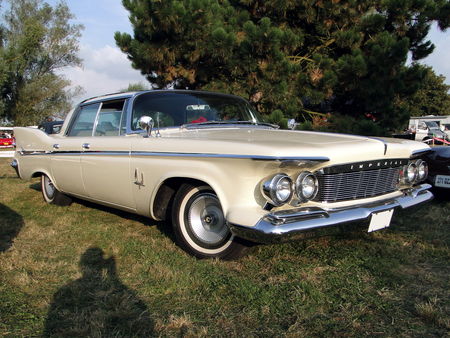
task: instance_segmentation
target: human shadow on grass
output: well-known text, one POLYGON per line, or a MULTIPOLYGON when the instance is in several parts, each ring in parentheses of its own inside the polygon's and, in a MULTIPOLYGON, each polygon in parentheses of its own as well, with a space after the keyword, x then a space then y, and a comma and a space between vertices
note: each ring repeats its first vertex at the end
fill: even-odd
POLYGON ((86 250, 82 255, 79 263, 82 274, 81 278, 71 282, 64 286, 55 293, 45 322, 44 337, 61 336, 74 336, 85 337, 89 336, 108 337, 122 337, 126 336, 145 337, 154 335, 154 325, 146 305, 136 294, 122 283, 117 276, 115 260, 113 256, 105 258, 103 250, 95 246, 86 250))
POLYGON ((24 222, 22 216, 13 210, 6 206, 0 203, 0 252, 4 252, 12 247, 14 240, 17 237, 24 225, 24 222))

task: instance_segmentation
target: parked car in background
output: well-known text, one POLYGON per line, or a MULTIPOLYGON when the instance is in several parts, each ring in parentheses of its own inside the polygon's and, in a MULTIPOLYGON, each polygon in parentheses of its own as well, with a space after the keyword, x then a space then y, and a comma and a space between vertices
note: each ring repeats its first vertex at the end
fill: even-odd
POLYGON ((13 147, 15 142, 13 134, 13 128, 11 127, 0 127, 0 148, 11 148, 13 147))
POLYGON ((450 189, 450 146, 440 146, 438 147, 433 147, 430 152, 426 155, 425 159, 429 165, 429 175, 427 181, 432 184, 435 188, 447 191, 447 193, 450 189))
POLYGON ((430 185, 426 184, 427 164, 419 157, 430 150, 426 144, 409 140, 376 138, 316 132, 279 130, 277 126, 263 122, 247 100, 232 95, 195 91, 164 90, 126 93, 102 96, 83 101, 67 118, 59 134, 48 134, 32 128, 15 128, 17 147, 12 165, 23 180, 40 176, 43 196, 47 203, 67 205, 73 196, 164 221, 172 225, 178 244, 188 252, 200 258, 210 257, 231 258, 238 256, 248 241, 266 243, 298 239, 319 229, 331 229, 357 221, 369 232, 388 227, 395 209, 412 208, 431 199, 430 185))

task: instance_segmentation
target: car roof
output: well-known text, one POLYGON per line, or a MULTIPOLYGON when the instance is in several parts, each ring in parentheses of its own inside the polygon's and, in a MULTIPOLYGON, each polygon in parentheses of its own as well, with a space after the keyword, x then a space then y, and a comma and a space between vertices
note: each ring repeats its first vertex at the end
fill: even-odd
POLYGON ((222 93, 216 92, 204 91, 194 90, 172 89, 158 89, 154 90, 137 91, 127 92, 123 92, 108 94, 103 95, 90 98, 85 100, 80 103, 80 105, 84 105, 103 101, 108 100, 123 99, 146 93, 189 93, 210 94, 224 96, 242 99, 241 97, 229 94, 222 93))

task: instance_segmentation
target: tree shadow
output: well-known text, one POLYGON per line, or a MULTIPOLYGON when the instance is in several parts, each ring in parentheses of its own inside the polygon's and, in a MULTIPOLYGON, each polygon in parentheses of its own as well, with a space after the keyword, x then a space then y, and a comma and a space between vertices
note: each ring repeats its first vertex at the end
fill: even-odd
POLYGON ((17 237, 24 224, 22 216, 14 211, 8 207, 0 203, 0 252, 3 252, 7 250, 12 247, 14 239, 17 237))
POLYGON ((139 299, 135 292, 126 287, 119 279, 116 272, 116 265, 114 255, 105 259, 103 249, 93 247, 88 249, 82 254, 79 265, 82 273, 82 277, 65 285, 55 293, 45 324, 43 337, 62 336, 76 336, 121 337, 125 336, 142 337, 152 336, 154 332, 154 325, 146 305, 143 301, 139 299))

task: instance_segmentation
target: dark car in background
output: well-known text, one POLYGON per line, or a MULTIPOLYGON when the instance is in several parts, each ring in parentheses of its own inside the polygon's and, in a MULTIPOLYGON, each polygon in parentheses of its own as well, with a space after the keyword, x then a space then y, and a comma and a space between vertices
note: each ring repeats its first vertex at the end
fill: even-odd
POLYGON ((450 146, 440 146, 438 147, 433 147, 430 152, 426 156, 425 161, 427 161, 429 167, 429 171, 428 182, 432 184, 436 189, 448 194, 450 190, 450 146))
POLYGON ((65 121, 50 121, 48 122, 44 122, 38 126, 38 128, 48 134, 55 134, 59 133, 64 122, 65 121))

